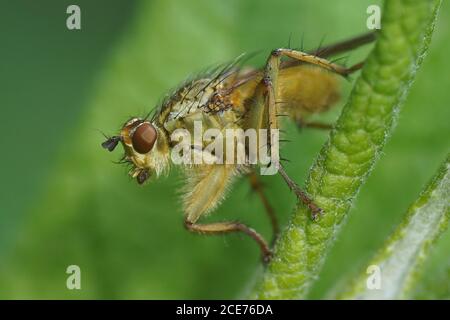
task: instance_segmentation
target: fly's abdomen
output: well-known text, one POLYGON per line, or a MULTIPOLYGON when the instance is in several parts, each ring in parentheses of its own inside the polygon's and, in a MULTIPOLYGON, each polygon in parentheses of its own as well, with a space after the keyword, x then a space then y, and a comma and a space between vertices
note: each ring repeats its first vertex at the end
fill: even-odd
POLYGON ((281 111, 287 113, 295 120, 300 120, 312 114, 326 111, 335 103, 339 100, 340 94, 339 82, 336 75, 320 68, 307 65, 302 65, 281 70, 278 79, 278 92, 277 101, 281 101, 281 111))

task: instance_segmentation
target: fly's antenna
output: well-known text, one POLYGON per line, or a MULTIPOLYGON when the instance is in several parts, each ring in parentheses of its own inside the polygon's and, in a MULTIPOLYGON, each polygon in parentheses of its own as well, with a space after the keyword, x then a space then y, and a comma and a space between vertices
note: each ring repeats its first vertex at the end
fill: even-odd
POLYGON ((110 137, 101 130, 97 128, 93 128, 92 130, 99 132, 105 139, 109 139, 110 137))
POLYGON ((119 142, 122 141, 122 137, 120 136, 109 136, 99 129, 94 129, 102 134, 106 140, 102 143, 101 142, 101 146, 111 152, 112 151, 113 151, 119 142))

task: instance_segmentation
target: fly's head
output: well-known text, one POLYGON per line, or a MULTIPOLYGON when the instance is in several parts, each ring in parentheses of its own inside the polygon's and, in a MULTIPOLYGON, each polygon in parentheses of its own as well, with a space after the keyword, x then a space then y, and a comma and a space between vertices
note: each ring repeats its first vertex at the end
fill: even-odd
POLYGON ((102 143, 102 147, 112 152, 120 142, 123 146, 125 153, 122 162, 131 163, 132 167, 129 173, 132 177, 136 179, 139 184, 143 184, 150 176, 154 175, 158 176, 167 168, 169 161, 169 144, 165 131, 150 121, 138 118, 132 118, 124 124, 120 131, 120 135, 109 137, 106 141, 102 143))

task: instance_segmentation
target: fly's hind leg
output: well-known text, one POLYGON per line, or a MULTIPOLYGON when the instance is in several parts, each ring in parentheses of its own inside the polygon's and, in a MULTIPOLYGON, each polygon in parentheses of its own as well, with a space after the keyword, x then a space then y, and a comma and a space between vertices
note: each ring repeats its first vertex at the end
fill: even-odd
MULTIPOLYGON (((312 129, 327 130, 331 130, 333 127, 333 125, 329 123, 325 123, 320 121, 313 121, 305 120, 304 117, 300 117, 294 120, 296 120, 297 127, 300 129, 307 128, 312 129)), ((348 75, 362 68, 364 62, 360 62, 360 63, 354 65, 346 70, 346 74, 348 75)), ((323 109, 322 111, 318 111, 320 112, 324 111, 323 109)), ((329 108, 325 108, 325 110, 327 109, 329 108)))
MULTIPOLYGON (((332 99, 328 101, 326 97, 333 97, 330 93, 333 90, 328 86, 326 88, 325 84, 329 83, 330 75, 320 70, 317 70, 318 73, 309 74, 303 70, 303 81, 307 81, 309 77, 323 78, 324 87, 321 87, 321 84, 316 84, 317 88, 317 94, 322 98, 316 101, 317 108, 309 114, 328 110, 328 107, 335 103, 337 100, 332 99), (321 92, 321 90, 328 90, 328 92, 321 92)), ((350 50, 353 44, 358 45, 360 42, 365 43, 374 38, 374 34, 372 33, 364 36, 356 38, 351 41, 333 46, 324 48, 317 51, 317 55, 327 55, 337 53, 341 50, 350 50)), ((299 129, 307 128, 310 129, 329 130, 333 128, 332 124, 319 121, 312 121, 307 119, 308 111, 304 115, 300 115, 295 114, 293 117, 299 129)), ((327 70, 335 71, 344 76, 349 75, 361 69, 364 65, 364 61, 362 61, 349 68, 345 68, 335 65, 337 69, 331 65, 327 70)), ((299 65, 303 63, 303 60, 295 60, 291 59, 288 61, 284 61, 280 63, 280 68, 285 69, 286 67, 299 65)), ((333 64, 323 60, 316 65, 323 67, 326 64, 333 64)), ((311 87, 308 88, 307 84, 300 84, 301 87, 307 85, 306 92, 311 92, 311 87)), ((298 53, 295 55, 301 58, 305 56, 305 54, 298 53)), ((312 58, 308 58, 310 62, 315 59, 320 58, 312 56, 312 58)), ((313 79, 313 84, 319 80, 313 79)), ((315 95, 308 98, 314 99, 315 95)))
MULTIPOLYGON (((272 133, 272 129, 278 129, 278 125, 277 116, 278 112, 275 97, 278 96, 276 91, 278 87, 278 76, 280 69, 281 59, 283 56, 305 63, 315 65, 345 77, 354 71, 354 67, 346 68, 322 58, 296 50, 280 48, 272 51, 267 61, 264 71, 264 76, 262 80, 262 84, 265 89, 264 96, 266 111, 268 114, 268 127, 271 132, 269 136, 269 147, 271 155, 275 154, 278 155, 278 150, 273 150, 274 147, 277 148, 276 140, 276 135, 272 133)), ((298 199, 304 203, 311 211, 314 220, 322 211, 313 201, 288 175, 279 162, 279 157, 276 156, 271 158, 273 163, 291 190, 294 191, 298 199)))
MULTIPOLYGON (((268 115, 268 129, 278 129, 278 125, 277 116, 278 112, 275 97, 278 96, 276 91, 278 87, 277 83, 278 81, 278 75, 280 71, 281 58, 284 56, 298 61, 315 65, 345 77, 354 71, 354 67, 346 68, 322 58, 299 51, 281 48, 272 51, 267 61, 264 71, 264 76, 262 80, 262 83, 265 88, 265 97, 264 101, 268 115)), ((270 134, 269 144, 272 145, 273 134, 270 134)))

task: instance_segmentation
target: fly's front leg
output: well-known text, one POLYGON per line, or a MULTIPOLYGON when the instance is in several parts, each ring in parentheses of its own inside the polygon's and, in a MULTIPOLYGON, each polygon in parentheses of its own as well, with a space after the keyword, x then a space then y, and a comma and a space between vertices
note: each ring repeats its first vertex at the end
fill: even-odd
POLYGON ((275 97, 277 97, 277 84, 281 61, 281 57, 285 56, 298 61, 315 65, 336 73, 345 77, 354 70, 351 68, 346 68, 319 57, 302 52, 290 49, 281 49, 273 50, 267 61, 262 82, 265 89, 265 105, 268 116, 268 127, 270 131, 269 140, 269 144, 272 161, 275 161, 274 165, 289 187, 296 194, 298 199, 304 203, 311 211, 314 220, 322 211, 312 200, 288 175, 279 162, 278 151, 273 149, 278 147, 278 143, 274 139, 273 130, 278 128, 277 114, 278 114, 277 106, 275 102, 275 97), (272 157, 275 151, 277 157, 272 157))
POLYGON ((239 175, 237 168, 233 165, 203 165, 193 169, 187 170, 187 178, 186 193, 184 198, 185 226, 189 231, 201 234, 220 234, 236 232, 241 232, 246 234, 256 241, 260 249, 265 262, 269 261, 271 256, 271 252, 267 243, 261 235, 253 229, 242 223, 233 221, 203 224, 197 222, 201 217, 210 212, 222 201, 229 186, 235 176, 239 175))
POLYGON ((189 221, 187 218, 185 221, 185 226, 189 231, 201 234, 220 234, 236 232, 242 232, 246 234, 256 241, 260 248, 262 254, 263 260, 266 263, 270 261, 272 253, 267 243, 261 235, 253 229, 242 223, 235 221, 227 222, 223 222, 204 224, 199 224, 195 222, 189 221))

